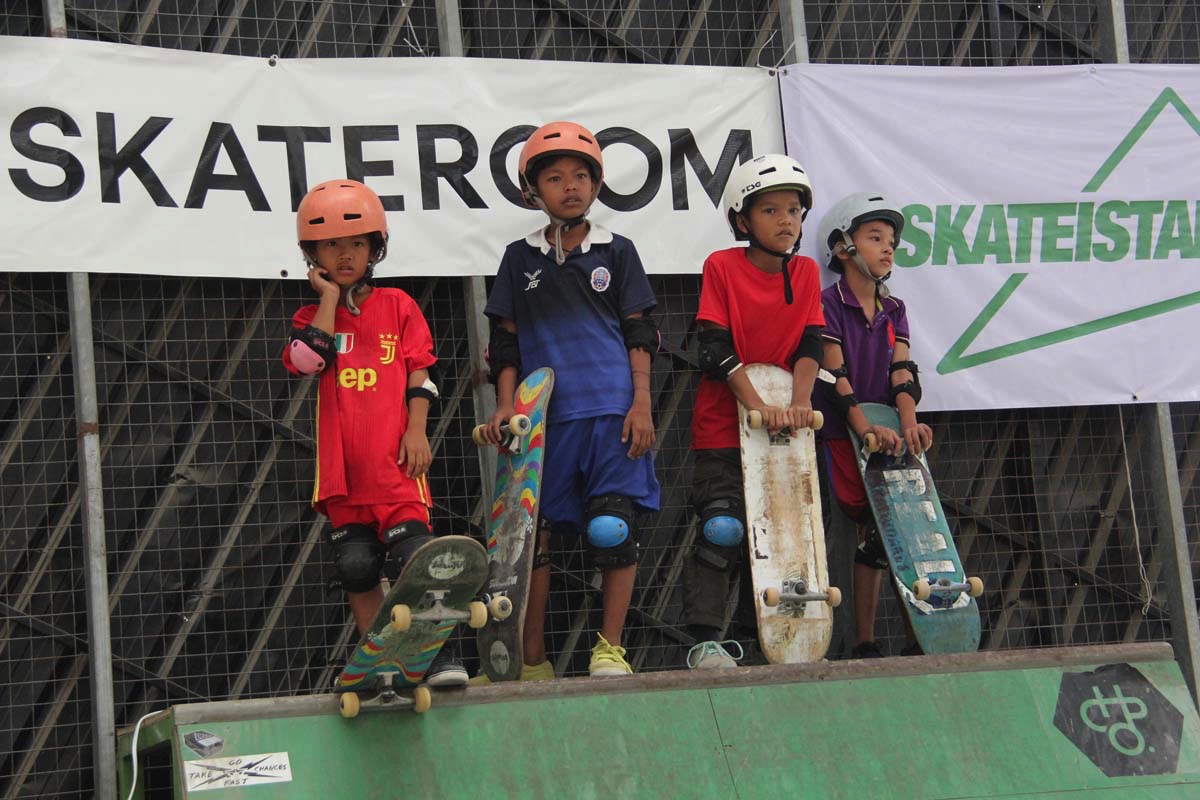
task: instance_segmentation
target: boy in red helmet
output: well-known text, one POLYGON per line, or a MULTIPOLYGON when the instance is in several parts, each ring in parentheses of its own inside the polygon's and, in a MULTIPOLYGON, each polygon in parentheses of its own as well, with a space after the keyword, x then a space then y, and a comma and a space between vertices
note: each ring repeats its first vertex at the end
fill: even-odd
POLYGON ((648 315, 657 303, 633 242, 585 219, 603 181, 603 161, 599 145, 589 130, 571 122, 555 122, 537 129, 524 145, 518 163, 525 202, 544 211, 550 222, 507 247, 484 312, 494 321, 488 353, 490 372, 497 386, 498 407, 487 427, 487 439, 499 444, 501 423, 513 414, 514 391, 520 379, 539 367, 555 369, 555 387, 548 413, 538 538, 523 637, 523 680, 555 677, 545 652, 544 619, 550 584, 550 533, 584 536, 592 562, 602 573, 603 621, 588 669, 592 677, 631 674, 621 636, 636 576, 638 514, 659 510, 659 491, 651 450, 655 440, 650 401, 650 364, 658 345, 658 330, 648 315))
MULTIPOLYGON (((379 578, 390 555, 394 575, 405 558, 430 539, 430 497, 426 476, 432 457, 426 430, 427 412, 439 393, 430 375, 436 361, 430 330, 416 302, 404 290, 371 286, 374 267, 387 255, 387 221, 380 198, 368 187, 353 180, 333 180, 312 188, 300 204, 297 221, 299 243, 309 269, 306 277, 321 300, 296 311, 290 341, 283 354, 284 366, 294 375, 319 375, 317 425, 317 472, 313 497, 314 508, 329 518, 335 568, 361 635, 369 626, 384 600, 379 578)), ((432 685, 464 684, 466 671, 447 654, 432 665, 425 680, 432 685)))

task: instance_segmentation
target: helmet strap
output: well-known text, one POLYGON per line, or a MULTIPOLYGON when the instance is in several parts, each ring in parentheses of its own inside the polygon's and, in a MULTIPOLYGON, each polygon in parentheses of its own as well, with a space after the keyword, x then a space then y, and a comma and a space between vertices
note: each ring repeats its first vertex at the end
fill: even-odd
POLYGON ((566 255, 562 243, 562 237, 563 233, 578 225, 585 223, 587 214, 590 209, 590 204, 581 215, 568 219, 560 218, 550 212, 541 198, 535 194, 532 196, 536 205, 544 212, 550 220, 553 233, 553 241, 556 263, 560 266, 565 263, 566 255))
POLYGON ((750 246, 770 255, 781 259, 781 270, 784 280, 784 295, 786 304, 791 305, 794 301, 794 296, 790 278, 790 261, 795 255, 798 250, 802 236, 798 236, 796 241, 788 252, 774 250, 765 246, 756 238, 746 225, 746 232, 750 246))

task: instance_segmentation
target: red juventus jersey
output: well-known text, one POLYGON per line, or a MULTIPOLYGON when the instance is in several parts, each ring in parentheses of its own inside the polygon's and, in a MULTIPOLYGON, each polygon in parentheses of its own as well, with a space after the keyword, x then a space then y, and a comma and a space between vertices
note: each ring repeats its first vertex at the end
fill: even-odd
MULTIPOLYGON (((432 505, 424 482, 408 478, 397 462, 400 440, 407 428, 408 414, 405 398, 409 373, 435 364, 431 332, 416 302, 400 289, 376 287, 360 306, 361 314, 355 317, 343 304, 337 307, 335 322, 336 361, 319 377, 317 423, 317 470, 313 499, 314 506, 324 513, 324 500, 345 495, 352 504, 375 504, 417 501, 432 505)), ((293 325, 300 329, 310 325, 319 307, 315 304, 302 307, 293 317, 293 325)), ((298 374, 290 359, 290 348, 284 348, 283 361, 290 373, 298 374)))

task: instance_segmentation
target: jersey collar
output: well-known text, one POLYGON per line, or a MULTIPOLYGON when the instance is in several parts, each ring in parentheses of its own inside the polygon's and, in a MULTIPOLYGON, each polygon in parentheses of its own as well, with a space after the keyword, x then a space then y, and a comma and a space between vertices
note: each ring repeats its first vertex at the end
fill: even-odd
MULTIPOLYGON (((611 231, 593 221, 589 221, 589 229, 579 247, 582 253, 587 253, 593 244, 607 244, 613 242, 613 235, 611 231)), ((555 247, 546 237, 546 226, 542 226, 526 236, 525 240, 528 245, 541 251, 542 255, 549 255, 555 247)))

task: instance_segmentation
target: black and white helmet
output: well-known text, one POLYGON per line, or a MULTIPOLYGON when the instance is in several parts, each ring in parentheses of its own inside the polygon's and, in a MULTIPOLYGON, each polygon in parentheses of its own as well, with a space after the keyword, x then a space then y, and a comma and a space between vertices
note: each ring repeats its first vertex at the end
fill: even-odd
POLYGON ((812 188, 804 168, 794 159, 782 154, 767 154, 755 158, 742 164, 733 170, 728 180, 723 197, 725 215, 732 232, 737 240, 748 240, 748 235, 737 228, 736 217, 744 210, 747 200, 752 196, 762 192, 782 190, 793 190, 798 191, 805 214, 811 208, 813 197, 812 188))
POLYGON ((877 193, 858 192, 847 196, 836 203, 823 217, 818 230, 818 247, 822 262, 835 272, 843 272, 841 262, 833 258, 834 249, 838 244, 846 242, 860 225, 870 220, 882 220, 893 224, 895 241, 899 242, 904 223, 904 218, 899 208, 884 195, 877 193))

